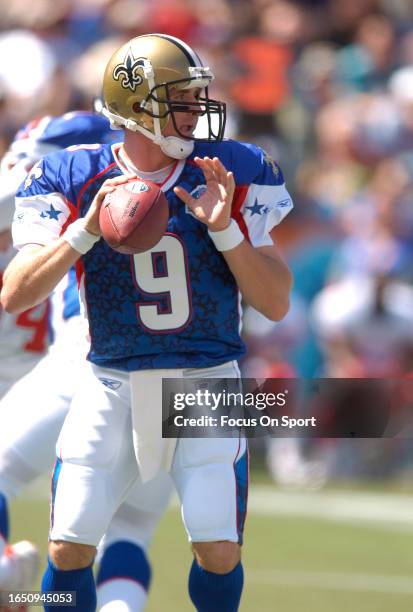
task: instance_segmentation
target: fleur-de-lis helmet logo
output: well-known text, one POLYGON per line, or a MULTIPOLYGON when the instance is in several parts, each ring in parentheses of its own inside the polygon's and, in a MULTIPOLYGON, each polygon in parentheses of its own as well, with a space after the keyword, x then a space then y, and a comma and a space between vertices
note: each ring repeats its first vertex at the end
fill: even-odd
POLYGON ((113 75, 114 80, 121 80, 122 88, 129 89, 134 92, 137 86, 143 82, 143 77, 137 72, 139 68, 144 66, 144 58, 134 59, 131 48, 130 47, 123 63, 118 65, 114 68, 113 75))

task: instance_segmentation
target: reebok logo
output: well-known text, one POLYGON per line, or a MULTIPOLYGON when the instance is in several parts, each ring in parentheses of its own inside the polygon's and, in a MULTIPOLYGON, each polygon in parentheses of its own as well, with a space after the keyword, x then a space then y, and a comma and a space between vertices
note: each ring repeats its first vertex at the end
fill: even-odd
POLYGON ((102 383, 104 385, 109 388, 113 390, 117 390, 121 385, 122 383, 119 381, 113 379, 105 378, 99 378, 99 379, 102 383))

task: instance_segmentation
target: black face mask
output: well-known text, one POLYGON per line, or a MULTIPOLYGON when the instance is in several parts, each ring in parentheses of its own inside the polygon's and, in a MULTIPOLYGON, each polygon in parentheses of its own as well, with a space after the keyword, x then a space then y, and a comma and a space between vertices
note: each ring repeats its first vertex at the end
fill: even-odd
POLYGON ((203 138, 191 137, 190 140, 198 141, 217 142, 221 141, 224 136, 226 121, 226 103, 209 98, 207 86, 205 89, 205 96, 201 97, 195 102, 176 101, 171 98, 171 89, 178 84, 187 83, 192 80, 189 78, 158 84, 150 93, 145 101, 146 102, 153 100, 160 104, 165 105, 166 109, 164 113, 158 114, 141 107, 141 110, 152 117, 161 119, 171 115, 174 128, 179 137, 188 140, 188 136, 180 132, 175 117, 175 113, 190 113, 195 115, 207 117, 208 131, 208 136, 203 138), (158 97, 157 90, 163 88, 166 93, 166 97, 162 98, 158 97), (215 128, 213 126, 213 119, 217 119, 217 124, 215 128))

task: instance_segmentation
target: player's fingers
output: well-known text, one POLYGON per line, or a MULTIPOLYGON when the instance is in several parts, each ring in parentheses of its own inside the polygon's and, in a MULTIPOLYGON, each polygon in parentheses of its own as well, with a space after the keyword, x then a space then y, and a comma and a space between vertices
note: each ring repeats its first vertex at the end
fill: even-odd
POLYGON ((204 159, 195 156, 194 160, 198 166, 202 169, 207 183, 210 181, 216 181, 217 179, 212 159, 206 156, 204 159))
POLYGON ((103 201, 107 194, 112 192, 116 190, 117 185, 115 184, 110 184, 104 183, 96 194, 94 200, 94 205, 100 207, 103 201))
POLYGON ((122 175, 107 179, 105 181, 102 185, 103 188, 103 186, 114 185, 118 185, 122 184, 131 180, 131 178, 127 176, 122 174, 122 175))
POLYGON ((177 187, 174 187, 174 193, 186 204, 187 204, 190 208, 193 200, 194 202, 194 198, 190 195, 188 191, 183 188, 179 186, 175 186, 177 187))
POLYGON ((110 193, 116 190, 117 185, 113 184, 106 184, 108 185, 103 185, 98 192, 99 196, 103 197, 108 193, 110 193))
POLYGON ((235 181, 234 176, 232 172, 226 172, 226 183, 225 185, 228 196, 231 198, 231 202, 235 191, 235 181))
POLYGON ((193 198, 186 190, 178 186, 173 189, 175 193, 190 209, 195 215, 198 218, 202 221, 204 220, 205 216, 204 212, 197 199, 193 198))
POLYGON ((203 158, 201 158, 197 156, 195 156, 194 159, 195 163, 201 167, 208 167, 211 163, 212 162, 211 158, 208 157, 210 156, 206 156, 203 158))
POLYGON ((222 163, 216 156, 213 160, 216 175, 218 181, 224 189, 226 194, 225 199, 232 203, 233 196, 235 189, 235 182, 234 177, 232 172, 227 171, 226 167, 222 163))
POLYGON ((227 174, 227 170, 220 160, 216 157, 214 157, 212 161, 213 161, 213 165, 215 173, 219 181, 220 182, 225 185, 226 184, 227 174))

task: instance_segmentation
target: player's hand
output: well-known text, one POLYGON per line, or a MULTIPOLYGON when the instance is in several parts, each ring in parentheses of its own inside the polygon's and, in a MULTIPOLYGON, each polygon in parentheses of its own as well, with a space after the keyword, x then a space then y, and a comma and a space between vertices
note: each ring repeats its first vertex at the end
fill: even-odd
POLYGON ((102 203, 106 195, 114 191, 118 185, 129 181, 130 177, 123 175, 109 179, 107 179, 96 194, 90 207, 85 217, 86 222, 85 225, 85 229, 90 233, 96 235, 101 235, 101 232, 99 224, 99 214, 102 203))
POLYGON ((235 182, 232 172, 228 172, 224 165, 216 157, 212 159, 208 157, 200 158, 195 156, 194 161, 202 170, 204 174, 207 188, 205 192, 197 199, 191 196, 186 190, 181 187, 175 187, 174 192, 191 210, 199 220, 207 225, 209 230, 214 231, 220 231, 226 229, 229 225, 231 217, 231 208, 235 187, 235 182))

